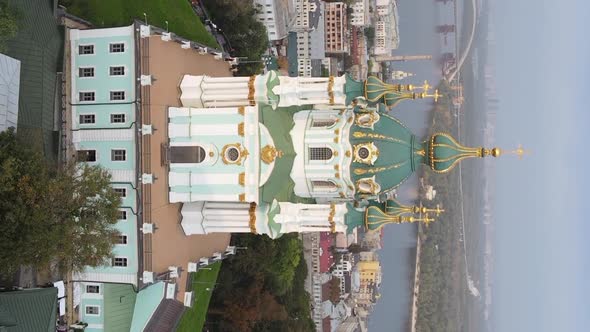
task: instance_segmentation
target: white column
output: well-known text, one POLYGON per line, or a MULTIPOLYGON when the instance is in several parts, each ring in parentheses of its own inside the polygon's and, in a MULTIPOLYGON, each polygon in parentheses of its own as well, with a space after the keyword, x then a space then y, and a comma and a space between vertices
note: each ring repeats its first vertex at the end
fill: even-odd
POLYGON ((230 83, 249 82, 250 78, 251 77, 211 77, 205 76, 203 81, 207 83, 230 83))
POLYGON ((209 233, 250 233, 250 231, 249 227, 209 227, 209 225, 206 229, 206 232, 209 233))
POLYGON ((250 206, 250 203, 236 202, 206 202, 205 204, 205 208, 208 209, 217 209, 215 208, 224 209, 244 209, 248 210, 250 206))
POLYGON ((231 220, 237 218, 240 216, 244 216, 249 217, 249 209, 213 209, 206 207, 202 213, 209 219, 224 220, 224 218, 227 220, 231 220))

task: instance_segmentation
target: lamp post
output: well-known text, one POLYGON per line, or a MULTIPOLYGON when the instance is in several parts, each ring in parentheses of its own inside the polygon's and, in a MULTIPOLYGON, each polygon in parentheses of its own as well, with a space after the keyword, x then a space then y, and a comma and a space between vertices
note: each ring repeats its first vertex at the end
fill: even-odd
POLYGON ((165 21, 166 25, 166 32, 169 32, 169 24, 167 20, 165 21))
POLYGON ((144 11, 143 16, 144 14, 144 19, 147 26, 148 24, 147 15, 144 11))

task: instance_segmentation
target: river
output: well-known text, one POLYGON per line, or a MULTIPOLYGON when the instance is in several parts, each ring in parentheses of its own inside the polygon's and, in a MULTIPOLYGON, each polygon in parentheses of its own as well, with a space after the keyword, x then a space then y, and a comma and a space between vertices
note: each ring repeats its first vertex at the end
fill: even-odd
MULTIPOLYGON (((383 276, 380 292, 381 296, 370 317, 368 326, 370 331, 408 331, 409 324, 415 257, 417 226, 408 224, 384 227, 383 248, 379 253, 383 276)), ((428 80, 431 85, 435 85, 441 80, 441 71, 438 63, 441 53, 454 49, 453 40, 449 34, 446 46, 443 38, 436 34, 436 26, 442 24, 453 24, 453 2, 444 5, 433 0, 398 0, 400 42, 399 49, 394 52, 395 55, 431 54, 434 60, 426 61, 422 60, 390 63, 394 70, 413 72, 415 76, 400 82, 421 85, 424 80, 428 80)), ((432 101, 404 101, 394 108, 391 113, 407 125, 419 137, 426 134, 428 126, 428 112, 432 107, 432 101)), ((399 188, 399 198, 402 203, 412 203, 417 197, 418 178, 414 175, 399 188)))

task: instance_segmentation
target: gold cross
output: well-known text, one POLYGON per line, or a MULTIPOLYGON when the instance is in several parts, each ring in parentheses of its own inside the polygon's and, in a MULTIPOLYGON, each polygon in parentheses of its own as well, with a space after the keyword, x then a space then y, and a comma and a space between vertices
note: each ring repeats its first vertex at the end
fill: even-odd
POLYGON ((529 151, 524 149, 522 146, 522 145, 519 144, 517 148, 517 149, 510 151, 509 153, 516 155, 520 158, 518 159, 522 159, 522 158, 525 154, 529 154, 529 151))

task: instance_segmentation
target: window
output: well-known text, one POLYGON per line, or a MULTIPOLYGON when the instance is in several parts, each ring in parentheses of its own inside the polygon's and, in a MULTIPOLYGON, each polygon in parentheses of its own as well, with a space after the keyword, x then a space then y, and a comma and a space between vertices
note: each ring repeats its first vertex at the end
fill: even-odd
POLYGON ((96 162, 97 158, 96 157, 96 150, 79 150, 78 149, 76 158, 78 162, 96 162))
POLYGON ((332 158, 333 154, 331 148, 327 147, 310 147, 309 150, 310 160, 329 160, 332 158))
POLYGON ((97 306, 90 306, 90 305, 85 307, 85 313, 88 315, 99 315, 99 307, 97 306))
POLYGON ((114 257, 113 260, 113 266, 118 267, 126 267, 128 262, 127 263, 127 258, 123 257, 114 257))
POLYGON ((337 120, 333 119, 313 119, 312 123, 312 127, 314 128, 329 127, 335 124, 337 120))
POLYGON ((94 68, 92 67, 79 67, 79 77, 94 77, 94 68))
POLYGON ((110 118, 111 123, 125 123, 125 114, 112 114, 111 113, 110 118))
POLYGON ((99 285, 86 285, 86 293, 98 294, 100 293, 100 289, 99 285))
POLYGON ((125 47, 124 43, 113 43, 112 45, 111 43, 109 49, 110 53, 121 53, 125 51, 125 47))
POLYGON ((79 95, 79 100, 82 101, 95 101, 95 92, 80 92, 79 95))
POLYGON ((114 150, 111 150, 111 160, 114 161, 125 161, 126 159, 126 150, 122 149, 118 149, 114 150))
POLYGON ((170 163, 202 163, 206 156, 206 152, 203 147, 198 146, 171 146, 169 152, 170 163))
POLYGON ((118 238, 117 244, 126 245, 127 243, 127 235, 119 235, 118 238))
POLYGON ((121 198, 125 198, 126 196, 126 188, 114 188, 115 193, 117 193, 121 198))
POLYGON ((117 212, 119 213, 118 214, 117 219, 122 220, 126 220, 127 218, 127 211, 121 210, 117 212))
POLYGON ((111 77, 112 76, 121 76, 125 75, 125 67, 123 66, 111 66, 109 72, 111 77))
POLYGON ((337 191, 338 187, 334 182, 327 180, 313 180, 312 182, 311 180, 313 191, 316 192, 332 192, 337 191))
POLYGON ((79 45, 79 54, 82 55, 89 55, 94 54, 94 45, 79 45))
POLYGON ((123 91, 111 91, 110 94, 110 99, 111 101, 120 100, 125 100, 125 92, 123 91))
POLYGON ((95 115, 93 114, 81 114, 79 117, 79 123, 82 124, 94 124, 95 122, 95 115))

